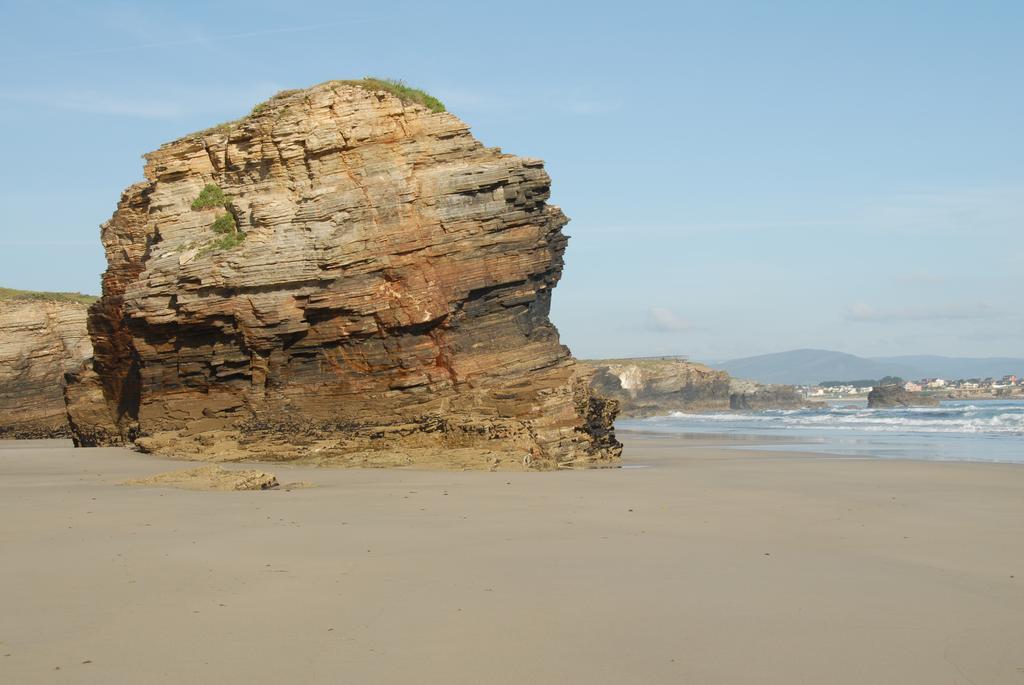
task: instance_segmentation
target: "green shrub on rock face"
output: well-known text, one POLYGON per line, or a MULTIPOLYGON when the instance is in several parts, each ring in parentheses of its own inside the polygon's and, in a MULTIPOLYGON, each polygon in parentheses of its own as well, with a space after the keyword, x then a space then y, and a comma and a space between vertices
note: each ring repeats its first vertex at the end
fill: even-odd
POLYGON ((229 213, 225 213, 225 214, 218 216, 213 223, 212 227, 215 232, 221 234, 232 234, 237 232, 237 227, 233 215, 229 213))
POLYGON ((243 243, 246 237, 245 233, 241 231, 227 234, 219 239, 209 243, 198 252, 199 256, 203 256, 219 250, 229 250, 234 248, 243 243))
POLYGON ((193 202, 191 206, 192 210, 198 210, 225 206, 228 201, 221 189, 215 184, 207 184, 202 190, 199 195, 193 202))
POLYGON ((233 216, 229 211, 216 218, 212 226, 213 231, 218 234, 222 235, 221 239, 215 241, 209 246, 208 251, 219 250, 228 250, 238 246, 245 240, 246 234, 238 229, 233 216))
MULTIPOLYGON (((216 217, 211 226, 214 233, 221 235, 221 238, 210 243, 198 253, 204 255, 216 250, 224 250, 233 248, 241 244, 245 240, 246 234, 238 229, 236 222, 232 213, 228 211, 216 217)), ((198 210, 222 207, 227 208, 230 200, 216 184, 207 184, 191 205, 193 210, 198 210)))
POLYGON ((241 244, 245 240, 246 234, 240 231, 239 232, 228 234, 214 243, 214 249, 231 249, 241 244))

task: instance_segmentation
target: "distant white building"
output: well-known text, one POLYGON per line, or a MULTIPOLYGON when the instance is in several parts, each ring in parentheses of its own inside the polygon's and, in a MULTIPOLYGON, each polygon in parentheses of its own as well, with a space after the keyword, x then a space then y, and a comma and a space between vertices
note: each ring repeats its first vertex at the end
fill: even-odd
POLYGON ((923 388, 921 385, 912 381, 908 381, 903 386, 904 390, 908 392, 921 392, 923 388))
POLYGON ((940 378, 936 378, 928 381, 927 387, 934 389, 942 388, 946 386, 946 381, 940 378))

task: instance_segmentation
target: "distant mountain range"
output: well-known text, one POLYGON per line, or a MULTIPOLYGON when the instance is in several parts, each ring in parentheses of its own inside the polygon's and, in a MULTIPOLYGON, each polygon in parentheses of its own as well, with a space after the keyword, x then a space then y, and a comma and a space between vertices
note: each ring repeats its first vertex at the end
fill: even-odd
POLYGON ((866 358, 835 351, 811 349, 802 349, 731 360, 710 365, 727 371, 734 377, 749 379, 764 383, 812 385, 828 380, 876 380, 885 376, 897 376, 907 379, 938 377, 946 379, 1000 377, 1009 374, 1024 375, 1024 358, 969 358, 920 355, 866 358))

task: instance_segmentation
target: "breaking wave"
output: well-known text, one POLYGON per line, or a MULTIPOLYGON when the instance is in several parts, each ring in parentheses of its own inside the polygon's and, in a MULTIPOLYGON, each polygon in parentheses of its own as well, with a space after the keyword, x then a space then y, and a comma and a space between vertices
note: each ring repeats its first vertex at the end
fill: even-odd
POLYGON ((710 413, 690 414, 675 412, 666 417, 654 417, 646 421, 653 424, 680 421, 689 424, 703 423, 732 425, 739 427, 752 424, 760 428, 774 427, 791 430, 805 428, 836 430, 851 430, 928 433, 1012 433, 1024 435, 1024 404, 999 403, 999 407, 983 407, 973 404, 924 408, 876 409, 841 407, 801 410, 771 410, 749 413, 710 413))
POLYGON ((945 402, 935 407, 869 409, 862 405, 838 404, 820 409, 770 410, 757 412, 677 413, 666 416, 618 422, 622 428, 671 433, 705 433, 772 436, 812 444, 814 450, 850 454, 926 458, 1024 462, 1024 400, 1000 400, 976 402, 945 402))

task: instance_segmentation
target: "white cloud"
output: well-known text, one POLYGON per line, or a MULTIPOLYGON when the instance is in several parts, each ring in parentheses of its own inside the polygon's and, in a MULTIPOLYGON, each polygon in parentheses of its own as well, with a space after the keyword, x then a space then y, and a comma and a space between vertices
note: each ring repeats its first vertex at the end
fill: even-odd
POLYGON ((246 113, 250 107, 281 89, 274 83, 260 83, 242 87, 209 89, 159 88, 160 96, 153 96, 143 93, 127 96, 123 94, 71 88, 30 91, 16 91, 0 92, 0 100, 31 106, 131 118, 171 120, 195 114, 235 112, 239 115, 246 113))
POLYGON ((900 283, 910 285, 935 285, 943 283, 948 279, 945 276, 921 270, 898 276, 894 279, 900 283))
POLYGON ((456 108, 489 109, 503 108, 510 102, 505 98, 491 96, 476 92, 457 88, 441 88, 439 89, 431 89, 437 97, 443 101, 448 109, 456 108))
MULTIPOLYGON (((168 18, 138 10, 125 15, 119 7, 118 12, 105 14, 100 21, 114 33, 131 36, 136 42, 124 44, 120 41, 95 47, 65 52, 46 53, 36 57, 67 58, 95 55, 124 53, 190 46, 206 46, 214 48, 227 42, 284 34, 294 34, 325 31, 329 29, 347 28, 377 23, 392 23, 396 18, 392 15, 346 19, 301 26, 277 27, 240 32, 226 33, 210 32, 205 27, 178 23, 168 24, 168 18)), ((407 14, 403 17, 409 21, 427 18, 427 14, 407 14)))
POLYGON ((647 312, 647 318, 645 326, 648 330, 658 332, 676 332, 694 329, 693 324, 677 315, 676 313, 669 309, 660 307, 650 307, 647 312))
POLYGON ((988 187, 984 188, 967 188, 915 194, 902 194, 880 199, 865 208, 856 219, 866 230, 895 231, 926 234, 931 240, 941 234, 1017 233, 1024 216, 1024 187, 988 187))
POLYGON ((720 221, 685 221, 677 224, 589 226, 587 230, 592 233, 622 234, 628 232, 660 237, 694 233, 728 232, 781 231, 789 230, 815 232, 825 229, 840 229, 878 239, 892 234, 921 235, 932 241, 952 235, 986 236, 995 239, 1017 238, 1024 223, 1024 186, 973 188, 917 194, 901 194, 870 199, 858 208, 839 210, 830 215, 781 217, 766 215, 763 221, 734 221, 732 216, 722 213, 720 221))
POLYGON ((855 226, 853 222, 821 220, 797 220, 789 221, 782 220, 778 221, 752 222, 691 222, 672 225, 588 225, 584 228, 588 234, 616 235, 627 234, 638 234, 654 238, 669 238, 683 235, 726 232, 761 231, 796 229, 815 231, 826 228, 851 228, 855 226))
POLYGON ((491 111, 540 112, 555 112, 580 116, 598 115, 613 111, 620 107, 620 102, 588 97, 582 94, 569 92, 550 93, 542 95, 532 94, 497 94, 471 91, 458 88, 447 88, 442 86, 429 89, 445 104, 448 109, 458 114, 459 110, 491 111))
POLYGON ((173 101, 142 98, 127 98, 123 96, 94 92, 70 90, 61 91, 8 93, 0 94, 0 99, 18 103, 72 111, 149 119, 173 119, 181 116, 184 112, 181 106, 173 101))
POLYGON ((584 115, 595 115, 613 111, 618 108, 618 103, 616 102, 593 99, 569 97, 569 98, 555 101, 555 106, 563 111, 571 114, 584 115))
POLYGON ((878 308, 865 303, 854 303, 847 309, 846 318, 851 321, 869 322, 874 321, 880 322, 985 319, 998 317, 1002 315, 984 303, 966 304, 948 304, 933 306, 913 306, 897 308, 878 308))

